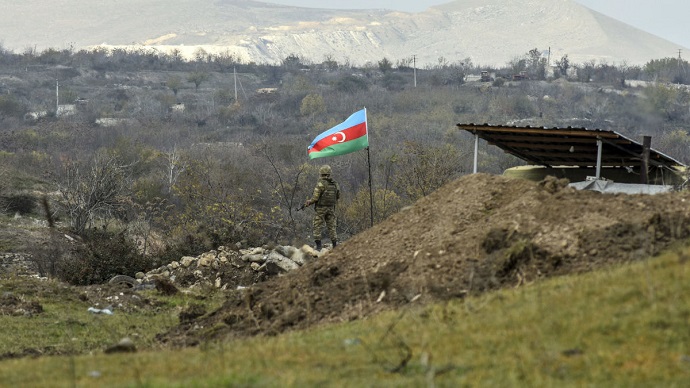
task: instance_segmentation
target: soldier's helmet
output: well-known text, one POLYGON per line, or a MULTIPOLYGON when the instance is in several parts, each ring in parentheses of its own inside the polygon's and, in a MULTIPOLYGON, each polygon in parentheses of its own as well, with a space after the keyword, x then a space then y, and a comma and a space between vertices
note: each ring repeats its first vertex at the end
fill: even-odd
POLYGON ((320 175, 331 175, 331 167, 328 165, 322 165, 319 170, 320 175))

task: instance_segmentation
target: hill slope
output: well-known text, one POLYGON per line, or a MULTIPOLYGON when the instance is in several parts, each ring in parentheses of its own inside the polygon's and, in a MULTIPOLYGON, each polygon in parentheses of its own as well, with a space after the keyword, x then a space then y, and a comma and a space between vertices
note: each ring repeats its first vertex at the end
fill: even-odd
POLYGON ((415 301, 425 303, 452 299, 500 288, 518 286, 547 277, 600 269, 613 264, 645 259, 665 248, 674 241, 689 236, 690 209, 687 205, 690 195, 688 191, 659 195, 607 195, 567 188, 562 181, 548 180, 539 183, 483 174, 465 175, 372 228, 348 240, 320 259, 284 276, 274 278, 232 295, 223 307, 204 318, 181 325, 164 337, 169 341, 182 344, 196 344, 201 338, 231 335, 272 334, 328 322, 341 322, 365 317, 383 310, 395 309, 415 301), (198 328, 213 328, 209 333, 198 328))
POLYGON ((439 57, 453 63, 470 57, 476 65, 502 65, 536 47, 557 60, 567 53, 574 63, 594 60, 640 64, 652 59, 672 56, 678 49, 677 45, 590 10, 570 0, 458 0, 418 13, 407 13, 384 10, 333 10, 290 7, 246 0, 150 1, 87 2, 68 0, 48 3, 36 0, 5 2, 0 18, 0 34, 4 48, 16 51, 31 49, 43 50, 50 47, 61 49, 72 47, 77 49, 96 45, 138 47, 147 47, 170 52, 173 48, 190 57, 201 48, 210 53, 229 53, 243 60, 261 63, 278 63, 292 53, 317 64, 327 56, 338 61, 359 64, 374 62, 386 57, 395 62, 416 56, 420 66, 438 64, 439 57))

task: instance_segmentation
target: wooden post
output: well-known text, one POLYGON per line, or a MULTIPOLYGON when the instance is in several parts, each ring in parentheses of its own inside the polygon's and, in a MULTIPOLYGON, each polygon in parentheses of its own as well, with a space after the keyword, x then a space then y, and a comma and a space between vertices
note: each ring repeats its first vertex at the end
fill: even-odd
POLYGON ((475 133, 474 153, 474 162, 473 173, 476 174, 478 170, 478 145, 479 137, 477 133, 475 133))
POLYGON ((648 184, 648 172, 650 155, 651 143, 651 136, 643 136, 643 149, 641 157, 642 159, 642 164, 640 174, 642 184, 648 184))
POLYGON ((601 170, 602 158, 603 142, 600 137, 597 140, 597 149, 598 147, 597 154, 596 177, 597 180, 601 179, 601 170))

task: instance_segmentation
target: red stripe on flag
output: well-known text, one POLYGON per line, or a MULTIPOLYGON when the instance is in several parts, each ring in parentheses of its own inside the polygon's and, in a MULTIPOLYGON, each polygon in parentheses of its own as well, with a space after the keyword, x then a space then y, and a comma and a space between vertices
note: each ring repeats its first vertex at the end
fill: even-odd
POLYGON ((337 144, 347 143, 349 141, 354 140, 363 136, 367 135, 367 129, 366 122, 364 122, 345 129, 322 139, 313 146, 309 151, 309 153, 318 152, 327 147, 337 144), (346 136, 343 142, 343 134, 346 136))

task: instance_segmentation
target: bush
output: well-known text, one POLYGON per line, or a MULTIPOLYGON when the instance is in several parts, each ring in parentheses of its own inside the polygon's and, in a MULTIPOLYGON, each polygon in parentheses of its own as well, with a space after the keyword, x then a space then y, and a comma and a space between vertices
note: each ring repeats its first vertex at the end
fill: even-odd
POLYGON ((23 106, 11 96, 0 96, 0 118, 5 117, 15 117, 19 118, 24 114, 25 110, 23 106))
POLYGON ((134 242, 126 238, 123 233, 114 234, 103 231, 89 231, 85 237, 85 243, 81 248, 74 251, 69 255, 65 255, 58 260, 56 267, 56 276, 61 280, 74 285, 84 285, 105 283, 113 277, 122 274, 131 276, 141 271, 147 271, 153 268, 153 258, 144 257, 138 253, 134 242))
POLYGON ((0 208, 4 209, 8 214, 12 214, 17 213, 24 215, 33 213, 36 207, 36 199, 32 196, 24 194, 14 195, 6 197, 0 197, 0 208))
POLYGON ((505 79, 501 77, 498 77, 493 81, 492 86, 499 87, 503 86, 505 83, 505 79))
POLYGON ((176 242, 174 242, 167 246, 161 257, 161 261, 164 263, 169 263, 173 261, 179 261, 182 256, 195 256, 213 249, 217 248, 208 237, 201 234, 188 234, 176 242))

